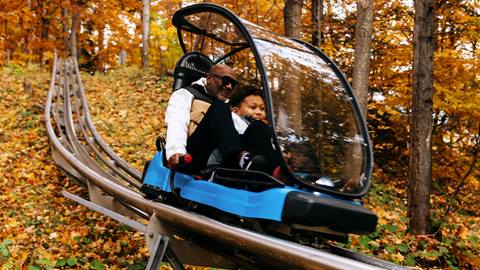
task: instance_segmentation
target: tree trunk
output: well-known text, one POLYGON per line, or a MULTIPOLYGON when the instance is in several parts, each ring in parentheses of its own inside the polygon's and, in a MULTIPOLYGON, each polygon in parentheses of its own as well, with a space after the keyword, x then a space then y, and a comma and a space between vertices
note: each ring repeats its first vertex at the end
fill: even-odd
MULTIPOLYGON (((368 92, 368 87, 370 68, 370 54, 372 35, 373 7, 373 0, 357 0, 357 20, 355 34, 354 67, 353 68, 353 89, 359 102, 360 108, 365 119, 367 118, 368 92)), ((344 168, 343 175, 346 182, 345 189, 355 190, 359 188, 362 179, 360 175, 362 166, 362 146, 354 140, 351 140, 354 142, 346 147, 345 154, 347 167, 344 168)), ((358 132, 357 127, 353 125, 349 127, 348 137, 354 139, 358 132)), ((356 120, 351 119, 352 122, 356 120)))
POLYGON ((300 38, 301 30, 301 20, 303 0, 286 0, 285 4, 284 13, 284 20, 285 34, 287 37, 300 38))
POLYGON ((9 48, 7 48, 6 51, 6 62, 9 63, 10 63, 12 56, 12 50, 9 48))
POLYGON ((29 37, 31 29, 31 28, 24 23, 24 18, 22 17, 19 18, 20 22, 20 29, 24 29, 22 40, 21 49, 22 53, 26 55, 29 54, 29 49, 28 51, 29 43, 29 37))
MULTIPOLYGON (((297 132, 297 135, 301 135, 302 119, 302 98, 300 88, 302 84, 298 79, 302 77, 295 74, 291 73, 284 75, 290 77, 285 79, 283 89, 290 89, 286 94, 286 98, 292 102, 289 102, 290 108, 288 109, 290 113, 291 121, 293 124, 292 128, 297 132)), ((285 32, 287 37, 300 38, 301 32, 300 28, 301 24, 302 4, 303 4, 302 0, 286 0, 284 11, 284 20, 285 32)))
POLYGON ((104 60, 103 56, 104 52, 103 53, 104 48, 105 32, 104 30, 105 28, 104 24, 99 27, 98 34, 98 44, 97 63, 97 70, 101 72, 104 72, 104 60))
POLYGON ((357 0, 357 20, 355 32, 355 45, 354 56, 353 79, 353 88, 358 100, 365 119, 367 118, 368 100, 368 87, 370 68, 370 55, 372 35, 373 7, 373 0, 357 0))
POLYGON ((432 166, 431 162, 432 158, 431 148, 432 142, 432 127, 433 123, 432 110, 433 87, 434 79, 433 75, 434 53, 434 17, 435 15, 434 0, 415 0, 414 38, 413 82, 411 128, 411 145, 409 169, 408 212, 410 219, 410 230, 416 234, 425 234, 429 233, 430 225, 430 198, 432 171, 432 166))
POLYGON ((68 52, 69 50, 70 45, 69 44, 69 31, 67 23, 68 11, 68 9, 64 7, 63 9, 62 7, 62 32, 64 36, 64 52, 68 52))
MULTIPOLYGON (((258 0, 256 0, 255 3, 255 15, 256 13, 255 19, 256 19, 255 21, 257 25, 260 25, 259 20, 259 5, 258 0)), ((236 5, 238 9, 238 1, 236 1, 236 5)))
POLYGON ((9 47, 9 38, 8 27, 8 23, 7 19, 4 19, 4 23, 3 28, 4 26, 4 31, 5 41, 6 41, 4 46, 5 50, 5 59, 7 63, 10 63, 11 59, 11 50, 9 47))
POLYGON ((322 36, 321 27, 323 20, 323 0, 312 0, 312 31, 312 44, 320 48, 320 47, 322 43, 322 36))
POLYGON ((77 31, 79 23, 79 20, 80 16, 79 11, 75 10, 72 17, 71 31, 70 34, 70 49, 72 57, 73 57, 76 59, 78 59, 77 46, 77 31))
POLYGON ((125 50, 121 50, 119 56, 119 64, 121 65, 125 65, 126 63, 126 52, 125 50))
POLYGON ((150 16, 150 0, 142 0, 142 51, 141 49, 142 67, 144 68, 148 68, 148 52, 149 48, 150 16))
POLYGON ((43 65, 43 57, 45 44, 48 40, 49 34, 49 25, 50 21, 48 18, 44 18, 49 15, 43 15, 42 13, 42 16, 46 16, 40 19, 41 32, 40 33, 40 48, 38 57, 38 61, 41 66, 43 65))

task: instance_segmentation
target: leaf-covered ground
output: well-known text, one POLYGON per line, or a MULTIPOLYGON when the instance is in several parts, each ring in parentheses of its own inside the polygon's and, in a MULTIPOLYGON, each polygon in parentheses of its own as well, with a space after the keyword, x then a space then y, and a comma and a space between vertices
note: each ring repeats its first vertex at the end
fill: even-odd
MULTIPOLYGON (((54 164, 43 123, 43 107, 49 84, 49 73, 36 68, 22 68, 11 66, 0 72, 0 239, 0 268, 5 269, 47 269, 51 268, 104 269, 144 269, 149 254, 142 235, 108 218, 65 199, 59 192, 64 189, 77 194, 86 195, 86 191, 69 180, 54 164)), ((406 185, 394 179, 387 179, 381 184, 375 184, 367 198, 365 205, 379 215, 380 223, 376 232, 367 236, 353 236, 347 247, 404 265, 435 269, 479 269, 480 261, 480 203, 478 182, 468 183, 461 193, 451 212, 445 219, 438 234, 416 237, 407 232, 406 203, 406 185)), ((115 151, 140 170, 146 160, 153 156, 155 136, 164 132, 163 121, 166 102, 170 93, 170 83, 169 79, 139 72, 136 68, 126 68, 104 75, 82 75, 93 119, 98 130, 115 151)), ((438 223, 442 218, 448 197, 436 193, 432 197, 432 220, 438 223)))
MULTIPOLYGON (((102 215, 87 209, 63 197, 60 192, 64 190, 86 196, 86 191, 71 181, 57 168, 52 159, 43 119, 44 105, 51 75, 35 67, 25 70, 15 65, 4 69, 0 73, 0 265, 1 269, 135 269, 144 269, 149 255, 142 233, 136 232, 102 215)), ((114 127, 107 121, 98 126, 112 136, 104 136, 120 153, 140 169, 142 162, 153 152, 152 141, 157 130, 162 127, 157 120, 150 121, 148 126, 159 126, 154 131, 144 127, 141 117, 130 116, 122 124, 114 127), (151 139, 148 135, 142 143, 143 135, 151 132, 151 139), (124 134, 112 141, 111 138, 120 133, 124 134), (119 129, 118 131, 109 133, 109 128, 119 129)), ((89 96, 93 101, 98 100, 111 108, 103 107, 107 113, 110 109, 118 109, 120 120, 123 115, 121 108, 127 104, 134 102, 133 97, 141 97, 142 93, 136 92, 134 78, 124 78, 121 73, 117 77, 85 76, 89 88, 93 96, 89 96), (132 87, 134 93, 127 91, 126 87, 132 87), (117 96, 108 96, 108 92, 117 96), (122 95, 129 93, 129 98, 122 95)), ((153 114, 157 108, 153 108, 148 113, 153 114)), ((161 100, 152 100, 151 104, 159 102, 161 100)), ((149 84, 142 86, 149 88, 149 84)))

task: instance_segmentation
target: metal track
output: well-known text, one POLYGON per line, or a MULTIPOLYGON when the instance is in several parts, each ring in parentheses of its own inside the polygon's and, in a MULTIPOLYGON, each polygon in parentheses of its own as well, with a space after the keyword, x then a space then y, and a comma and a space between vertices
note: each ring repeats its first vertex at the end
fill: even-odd
MULTIPOLYGON (((173 227, 195 236, 194 241, 201 239, 203 243, 211 243, 217 247, 216 252, 225 251, 221 255, 231 261, 239 264, 244 268, 275 269, 371 269, 390 268, 389 263, 372 265, 301 245, 227 225, 203 216, 164 204, 145 199, 139 190, 141 173, 119 157, 103 140, 93 125, 76 61, 72 58, 62 59, 55 58, 50 87, 45 108, 45 122, 54 160, 70 177, 88 186, 91 201, 104 206, 118 213, 133 213, 143 218, 147 219, 153 215, 162 221, 172 225, 173 227), (249 254, 258 257, 253 262, 240 254, 249 254)), ((188 250, 176 250, 177 253, 184 252, 188 253, 188 250)))

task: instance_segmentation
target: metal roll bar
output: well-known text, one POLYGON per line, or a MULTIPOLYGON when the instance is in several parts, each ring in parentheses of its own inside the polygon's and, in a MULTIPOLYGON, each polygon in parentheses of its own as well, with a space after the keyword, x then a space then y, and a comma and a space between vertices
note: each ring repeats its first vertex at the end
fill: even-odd
MULTIPOLYGON (((93 203, 89 203, 91 208, 97 205, 107 208, 110 212, 133 214, 150 220, 149 227, 153 221, 167 224, 177 231, 182 231, 193 243, 207 250, 216 256, 218 254, 234 265, 257 269, 269 268, 276 269, 378 269, 382 268, 397 269, 402 267, 371 258, 374 262, 365 263, 265 235, 260 234, 222 223, 201 215, 183 210, 169 205, 145 199, 139 190, 141 173, 119 157, 103 140, 94 127, 81 81, 77 63, 74 58, 60 59, 55 56, 50 87, 45 108, 45 122, 54 160, 60 168, 66 172, 68 176, 88 186, 90 199, 93 203), (245 259, 239 253, 256 255, 257 259, 253 262, 245 259), (207 247, 201 243, 211 243, 207 247)), ((188 251, 174 248, 174 252, 180 255, 188 251)), ((117 220, 122 221, 122 216, 115 214, 117 220)), ((139 230, 145 226, 131 225, 139 230)), ((106 210, 102 213, 108 214, 106 210)))

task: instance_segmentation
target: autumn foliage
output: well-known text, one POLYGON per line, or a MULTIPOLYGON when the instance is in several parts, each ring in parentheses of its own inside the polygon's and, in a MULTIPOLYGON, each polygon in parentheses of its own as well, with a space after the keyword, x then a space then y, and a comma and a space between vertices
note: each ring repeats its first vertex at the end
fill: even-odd
POLYGON ((24 269, 83 268, 105 269, 105 265, 115 265, 119 268, 144 269, 148 254, 142 235, 98 213, 89 211, 61 195, 60 191, 65 189, 78 194, 85 194, 85 189, 68 180, 51 159, 51 153, 43 122, 43 107, 48 87, 49 73, 35 69, 27 73, 20 68, 4 68, 0 76, 0 106, 2 113, 0 135, 0 199, 2 206, 0 213, 0 266, 4 269, 24 269))
MULTIPOLYGON (((170 80, 162 74, 172 68, 181 53, 170 19, 173 12, 183 4, 179 1, 152 1, 152 14, 150 44, 150 70, 145 72, 134 67, 140 64, 140 23, 141 1, 121 0, 95 1, 91 0, 11 1, 0 0, 0 119, 0 200, 2 204, 0 215, 0 266, 4 269, 32 267, 29 269, 78 267, 99 269, 144 267, 148 254, 141 235, 63 198, 59 193, 63 188, 80 195, 86 191, 66 178, 53 163, 42 121, 44 101, 49 81, 49 67, 55 50, 64 54, 75 13, 79 18, 77 37, 78 57, 82 70, 94 75, 82 74, 96 127, 115 151, 139 169, 154 152, 154 138, 163 132, 163 114, 169 94, 170 80), (126 55, 126 65, 120 65, 120 54, 126 55)), ((438 0, 436 4, 434 121, 433 132, 433 193, 431 197, 433 229, 430 235, 414 236, 407 231, 406 202, 409 144, 409 120, 411 97, 413 7, 406 1, 375 1, 370 81, 368 122, 375 155, 374 184, 365 204, 381 218, 378 230, 371 235, 351 237, 348 247, 397 263, 427 268, 478 269, 480 253, 480 81, 479 75, 480 7, 478 1, 456 1, 438 0)), ((322 50, 337 62, 349 79, 352 73, 355 20, 354 0, 324 1, 324 15, 322 23, 322 50)), ((283 33, 283 2, 271 0, 237 0, 217 2, 242 17, 279 33, 283 33)), ((304 40, 311 41, 312 23, 309 11, 311 2, 305 1, 302 20, 299 26, 304 40)))

